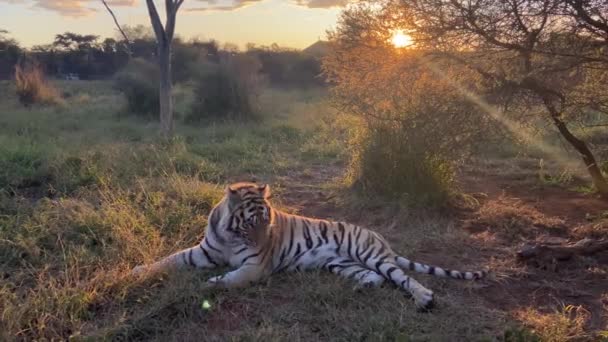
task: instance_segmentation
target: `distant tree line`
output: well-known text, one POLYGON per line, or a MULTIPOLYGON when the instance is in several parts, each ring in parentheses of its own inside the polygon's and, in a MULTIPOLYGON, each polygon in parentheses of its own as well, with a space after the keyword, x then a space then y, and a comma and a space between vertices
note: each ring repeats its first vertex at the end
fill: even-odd
MULTIPOLYGON (((144 26, 124 27, 124 29, 131 42, 127 43, 123 38, 107 38, 103 39, 96 35, 83 35, 71 32, 57 34, 52 43, 34 46, 28 49, 21 46, 19 42, 9 37, 9 32, 0 29, 0 79, 10 79, 14 77, 15 65, 25 61, 36 61, 49 77, 63 77, 69 74, 75 74, 82 79, 108 79, 128 64, 130 59, 136 58, 151 61, 156 61, 156 42, 150 29, 144 26)), ((275 43, 271 46, 257 46, 250 43, 245 51, 239 51, 236 46, 229 44, 222 46, 215 40, 204 41, 195 39, 189 41, 176 37, 173 49, 173 79, 177 82, 187 81, 190 76, 193 66, 203 63, 220 63, 220 53, 242 54, 257 58, 261 64, 261 71, 271 86, 319 86, 325 84, 319 76, 321 71, 320 58, 298 50, 279 47, 275 43)))

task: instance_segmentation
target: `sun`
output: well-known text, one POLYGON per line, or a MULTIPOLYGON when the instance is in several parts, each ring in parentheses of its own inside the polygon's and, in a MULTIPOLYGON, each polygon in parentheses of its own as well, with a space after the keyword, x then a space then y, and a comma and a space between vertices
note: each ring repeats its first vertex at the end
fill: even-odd
POLYGON ((391 43, 397 48, 404 48, 413 45, 413 41, 412 37, 400 30, 394 32, 391 39, 391 43))

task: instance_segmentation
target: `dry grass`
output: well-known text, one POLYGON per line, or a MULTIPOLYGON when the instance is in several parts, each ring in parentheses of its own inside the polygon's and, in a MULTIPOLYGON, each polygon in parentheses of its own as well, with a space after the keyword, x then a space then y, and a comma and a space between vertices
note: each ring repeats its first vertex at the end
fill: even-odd
POLYGON ((34 104, 51 105, 63 104, 59 91, 46 80, 42 68, 37 64, 29 64, 24 67, 17 65, 15 68, 15 85, 18 98, 21 104, 25 106, 29 106, 34 104))
POLYGON ((488 200, 478 211, 474 218, 470 219, 465 225, 467 229, 473 232, 487 231, 492 234, 496 234, 499 239, 510 242, 525 241, 533 240, 544 234, 555 235, 563 234, 567 228, 563 220, 558 218, 545 215, 537 209, 525 204, 520 200, 504 196, 502 196, 497 199, 488 200))
MULTIPOLYGON (((262 104, 274 104, 260 124, 219 124, 203 128, 178 125, 179 138, 168 144, 155 143, 156 126, 131 118, 118 118, 115 113, 121 109, 120 97, 102 83, 72 83, 67 106, 60 111, 36 107, 27 110, 1 102, 13 115, 0 116, 0 333, 0 340, 15 341, 43 340, 274 341, 280 340, 385 341, 407 340, 436 341, 494 340, 533 341, 534 333, 520 331, 517 321, 528 322, 538 335, 565 338, 591 335, 584 309, 549 316, 567 328, 539 320, 556 305, 541 306, 527 295, 540 288, 557 295, 573 286, 559 282, 561 277, 513 263, 511 242, 549 232, 560 223, 554 218, 508 198, 495 202, 485 197, 471 202, 472 211, 478 205, 485 234, 502 240, 486 244, 460 229, 455 217, 435 211, 411 210, 390 202, 376 202, 369 198, 348 198, 335 178, 340 176, 349 126, 355 123, 347 118, 320 120, 335 114, 332 110, 320 114, 324 107, 317 93, 301 94, 268 93, 262 96, 262 104), (218 272, 197 271, 160 275, 142 281, 127 276, 134 265, 159 259, 179 249, 192 246, 203 237, 207 214, 227 181, 252 178, 270 182, 275 187, 276 203, 285 210, 361 224, 381 232, 397 251, 421 261, 452 268, 479 268, 490 265, 507 275, 479 283, 458 282, 415 275, 418 280, 436 292, 437 308, 430 314, 417 313, 411 300, 391 286, 361 292, 353 291, 353 283, 322 272, 280 275, 244 290, 203 290, 204 280, 218 272), (553 325, 546 333, 535 328, 553 325), (530 339, 510 339, 513 335, 530 339)), ((583 280, 591 282, 607 273, 601 265, 594 264, 594 271, 583 280)), ((563 275, 575 283, 581 274, 563 275)))
POLYGON ((540 337, 542 341, 551 342, 582 341, 587 341, 590 337, 585 330, 585 326, 590 317, 590 313, 581 306, 573 306, 563 306, 560 310, 549 313, 542 313, 532 308, 525 309, 516 313, 516 317, 530 327, 540 337))

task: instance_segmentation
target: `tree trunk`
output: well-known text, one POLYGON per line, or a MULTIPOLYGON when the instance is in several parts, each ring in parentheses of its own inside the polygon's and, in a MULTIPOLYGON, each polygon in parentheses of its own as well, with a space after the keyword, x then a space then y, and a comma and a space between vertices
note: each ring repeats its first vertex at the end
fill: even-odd
POLYGON ((599 167, 593 154, 585 142, 579 139, 570 132, 566 124, 558 118, 554 117, 553 118, 554 123, 562 135, 580 154, 592 179, 594 185, 599 193, 603 197, 608 198, 608 183, 599 167))
POLYGON ((177 13, 184 0, 165 0, 166 12, 166 26, 162 25, 159 15, 153 0, 146 0, 147 5, 152 26, 156 35, 157 43, 158 60, 160 72, 160 84, 159 88, 161 133, 164 138, 172 138, 174 125, 173 120, 172 84, 171 71, 171 47, 174 34, 177 13))
POLYGON ((561 120, 561 119, 558 111, 548 98, 544 98, 545 105, 549 112, 555 125, 561 134, 576 150, 580 154, 591 177, 594 185, 599 194, 604 198, 608 198, 608 182, 602 173, 593 154, 585 142, 581 140, 571 133, 565 122, 561 120))
POLYGON ((158 59, 160 71, 160 85, 159 89, 160 109, 160 117, 161 133, 164 138, 169 138, 172 136, 174 127, 173 120, 173 109, 172 88, 171 65, 171 48, 170 44, 159 44, 158 49, 158 59))

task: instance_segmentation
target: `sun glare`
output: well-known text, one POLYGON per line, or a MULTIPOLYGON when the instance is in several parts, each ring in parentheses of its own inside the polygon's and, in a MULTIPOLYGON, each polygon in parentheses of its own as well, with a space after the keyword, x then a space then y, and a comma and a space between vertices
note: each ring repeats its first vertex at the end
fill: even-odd
POLYGON ((392 37, 391 40, 392 44, 397 48, 404 48, 412 45, 413 43, 412 37, 400 30, 394 32, 392 37))

